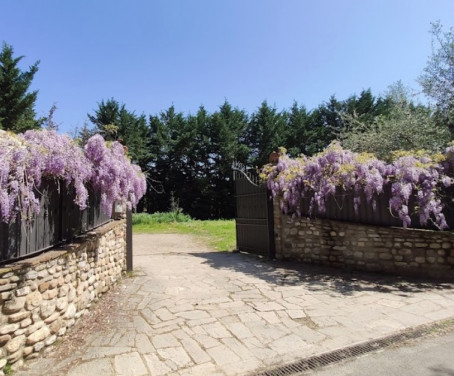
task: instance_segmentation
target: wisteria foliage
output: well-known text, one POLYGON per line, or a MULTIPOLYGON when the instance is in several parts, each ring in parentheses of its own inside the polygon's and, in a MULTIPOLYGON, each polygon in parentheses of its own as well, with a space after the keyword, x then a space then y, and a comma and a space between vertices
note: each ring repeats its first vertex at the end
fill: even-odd
POLYGON ((279 197, 282 211, 301 217, 303 199, 309 200, 309 214, 313 214, 316 208, 320 213, 325 213, 327 199, 340 191, 353 194, 354 209, 357 214, 362 196, 366 196, 366 203, 376 207, 376 199, 383 193, 386 186, 390 186, 391 194, 389 208, 392 214, 398 216, 405 228, 411 226, 409 202, 414 197, 416 210, 421 225, 425 226, 430 220, 440 229, 448 228, 443 212, 443 203, 442 199, 443 189, 452 185, 454 173, 454 146, 448 147, 443 154, 430 155, 424 151, 395 153, 393 163, 386 163, 378 159, 373 154, 356 153, 343 149, 338 142, 333 142, 322 152, 312 157, 303 156, 293 159, 285 155, 285 150, 281 150, 278 163, 274 165, 265 165, 262 175, 274 197, 279 197))
POLYGON ((40 207, 36 194, 39 190, 44 179, 53 179, 59 183, 63 183, 74 188, 75 194, 74 201, 82 211, 87 207, 88 193, 87 186, 90 185, 101 194, 101 207, 104 213, 111 215, 113 202, 119 200, 130 203, 134 207, 146 191, 146 182, 145 177, 138 166, 132 164, 124 153, 123 146, 116 141, 108 145, 101 136, 96 135, 89 139, 84 150, 68 137, 64 135, 60 135, 52 130, 33 130, 18 135, 0 130, 0 220, 8 223, 18 212, 22 212, 22 218, 29 218, 33 215, 39 213, 40 207))

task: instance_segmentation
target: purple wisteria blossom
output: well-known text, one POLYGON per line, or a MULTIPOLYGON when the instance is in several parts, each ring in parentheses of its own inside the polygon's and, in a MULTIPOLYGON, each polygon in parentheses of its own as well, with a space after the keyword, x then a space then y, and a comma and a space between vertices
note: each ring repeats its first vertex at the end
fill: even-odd
POLYGON ((117 200, 128 202, 135 207, 146 190, 146 179, 139 167, 132 164, 124 153, 123 146, 116 141, 108 146, 102 137, 98 135, 90 139, 85 150, 81 149, 75 142, 65 135, 60 135, 51 130, 31 130, 17 136, 9 132, 0 131, 0 221, 9 222, 20 211, 23 219, 39 212, 40 208, 35 192, 40 189, 43 179, 52 179, 73 187, 75 191, 74 201, 82 210, 87 207, 88 193, 87 186, 90 185, 101 194, 102 206, 104 212, 110 216, 113 202, 117 200))
POLYGON ((421 155, 415 156, 403 155, 390 164, 385 163, 372 155, 364 153, 360 154, 343 149, 339 143, 334 142, 322 152, 312 157, 289 158, 286 154, 281 155, 277 164, 265 166, 263 172, 267 180, 267 184, 274 197, 279 197, 282 212, 301 216, 301 205, 304 200, 309 200, 309 214, 313 214, 316 210, 320 213, 325 213, 327 200, 340 192, 353 194, 354 211, 358 212, 362 195, 375 210, 377 197, 382 194, 386 186, 390 186, 391 194, 389 205, 391 213, 399 217, 405 227, 411 226, 411 214, 409 210, 409 200, 414 199, 420 224, 424 226, 430 221, 441 229, 448 228, 442 210, 441 189, 451 186, 454 173, 454 146, 447 148, 444 154, 435 156, 421 155))

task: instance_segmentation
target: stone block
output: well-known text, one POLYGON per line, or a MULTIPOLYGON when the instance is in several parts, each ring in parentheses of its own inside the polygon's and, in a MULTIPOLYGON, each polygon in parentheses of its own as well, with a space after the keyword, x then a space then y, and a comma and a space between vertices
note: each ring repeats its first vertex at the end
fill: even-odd
POLYGON ((4 285, 0 286, 0 292, 3 292, 10 291, 17 287, 17 284, 15 283, 11 283, 4 285))
POLYGON ((11 340, 11 335, 3 335, 1 336, 0 337, 0 347, 3 347, 7 342, 11 340))
POLYGON ((416 242, 415 245, 416 248, 424 248, 428 247, 428 243, 416 242))
POLYGON ((44 323, 43 321, 37 321, 37 322, 30 326, 27 330, 27 334, 29 335, 43 327, 44 323))
POLYGON ((14 353, 10 354, 7 358, 8 363, 12 364, 17 362, 18 361, 22 358, 22 349, 20 349, 14 353))
POLYGON ((44 342, 45 341, 41 341, 37 343, 33 346, 35 352, 39 352, 40 351, 45 347, 44 342))
POLYGON ((27 310, 32 310, 40 305, 42 301, 42 296, 39 291, 34 291, 26 297, 26 301, 25 306, 27 310))
POLYGON ((20 328, 20 325, 16 323, 11 324, 3 325, 4 326, 0 327, 0 336, 1 336, 15 332, 16 330, 20 328))
POLYGON ((66 297, 60 297, 62 298, 58 298, 56 302, 56 309, 59 311, 65 311, 68 306, 68 298, 66 297))
POLYGON ((32 352, 33 354, 33 346, 26 346, 28 347, 24 347, 23 352, 23 354, 24 358, 25 358, 31 354, 32 352))
POLYGON ((69 304, 64 316, 65 318, 72 319, 75 315, 77 311, 77 310, 76 306, 72 303, 70 304, 69 304))
POLYGON ((52 313, 49 317, 45 318, 44 322, 47 324, 49 324, 53 322, 59 318, 60 317, 60 313, 59 312, 56 312, 52 313))
POLYGON ((53 288, 48 290, 47 290, 43 293, 42 294, 42 298, 45 300, 50 300, 55 298, 56 296, 57 298, 58 292, 59 292, 57 288, 53 288))
POLYGON ((44 341, 45 346, 49 346, 56 342, 57 336, 55 335, 53 335, 51 336, 44 341))
POLYGON ((31 318, 28 318, 20 322, 20 327, 22 328, 26 328, 32 324, 32 322, 31 318))
POLYGON ((5 346, 6 351, 10 354, 14 353, 20 349, 25 343, 26 338, 25 335, 20 335, 22 336, 18 336, 10 340, 5 346))
POLYGON ((34 345, 39 342, 42 341, 47 338, 50 334, 50 329, 46 326, 45 326, 29 335, 26 341, 27 346, 28 345, 34 345))
POLYGON ((38 278, 38 273, 36 272, 37 271, 31 270, 25 274, 25 279, 28 280, 34 280, 38 278))
POLYGON ((47 318, 55 312, 56 306, 55 301, 43 301, 41 305, 40 316, 42 319, 46 319, 47 318))
POLYGON ((20 297, 28 295, 30 292, 31 291, 29 286, 25 286, 21 288, 16 290, 15 295, 18 297, 20 297))
POLYGON ((8 314, 13 314, 20 311, 25 305, 26 298, 24 297, 16 297, 12 299, 5 302, 3 308, 3 313, 8 314))
POLYGON ((39 292, 43 293, 44 292, 50 287, 50 282, 43 282, 38 285, 38 288, 39 292))
POLYGON ((49 325, 50 330, 51 334, 55 334, 58 333, 61 328, 66 325, 65 324, 64 322, 61 318, 57 318, 56 320, 49 325))
POLYGON ((29 317, 30 317, 31 313, 30 311, 21 311, 23 312, 19 312, 9 315, 8 320, 11 323, 15 323, 23 320, 29 317))

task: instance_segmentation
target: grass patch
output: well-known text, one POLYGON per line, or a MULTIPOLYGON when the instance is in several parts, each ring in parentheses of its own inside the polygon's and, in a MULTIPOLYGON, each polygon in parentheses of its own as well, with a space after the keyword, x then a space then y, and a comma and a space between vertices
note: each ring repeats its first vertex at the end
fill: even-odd
POLYGON ((3 371, 5 375, 12 375, 13 373, 11 366, 11 364, 7 363, 4 368, 3 371))
POLYGON ((190 219, 186 221, 158 221, 153 218, 148 218, 159 214, 159 218, 171 218, 171 216, 163 216, 169 213, 161 213, 149 214, 142 213, 138 214, 133 214, 133 233, 166 233, 193 234, 199 237, 208 245, 214 249, 221 251, 231 251, 236 249, 236 245, 235 220, 194 220, 190 219))
POLYGON ((176 210, 169 212, 158 212, 151 214, 143 213, 133 214, 132 221, 133 225, 142 225, 147 226, 152 225, 158 223, 189 222, 192 220, 190 216, 182 213, 181 210, 176 210))

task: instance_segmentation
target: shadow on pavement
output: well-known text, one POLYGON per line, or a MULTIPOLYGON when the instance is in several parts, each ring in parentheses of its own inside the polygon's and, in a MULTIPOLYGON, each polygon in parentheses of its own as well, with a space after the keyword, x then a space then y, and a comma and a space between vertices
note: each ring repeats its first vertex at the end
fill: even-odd
POLYGON ((433 371, 433 375, 440 376, 454 376, 454 370, 450 368, 442 367, 442 366, 440 367, 431 367, 429 368, 432 373, 433 371))
POLYGON ((255 277, 276 285, 287 286, 301 286, 312 291, 330 291, 347 295, 363 291, 371 291, 387 293, 393 293, 403 296, 414 293, 423 292, 429 289, 445 290, 454 288, 454 283, 446 283, 430 280, 385 275, 376 273, 359 272, 300 263, 277 261, 270 261, 255 255, 244 253, 214 252, 188 253, 193 256, 206 259, 204 263, 214 268, 230 270, 255 277))

